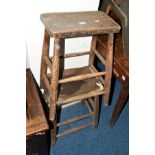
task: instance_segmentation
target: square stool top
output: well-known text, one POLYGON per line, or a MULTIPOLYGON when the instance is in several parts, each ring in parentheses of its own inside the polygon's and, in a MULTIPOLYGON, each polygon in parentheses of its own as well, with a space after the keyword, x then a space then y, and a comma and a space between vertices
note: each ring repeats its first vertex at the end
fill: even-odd
POLYGON ((101 11, 87 11, 85 12, 74 12, 54 13, 47 13, 41 14, 40 18, 49 34, 52 37, 66 38, 75 37, 89 36, 103 34, 112 33, 116 33, 120 31, 121 27, 111 18, 105 13, 101 11))

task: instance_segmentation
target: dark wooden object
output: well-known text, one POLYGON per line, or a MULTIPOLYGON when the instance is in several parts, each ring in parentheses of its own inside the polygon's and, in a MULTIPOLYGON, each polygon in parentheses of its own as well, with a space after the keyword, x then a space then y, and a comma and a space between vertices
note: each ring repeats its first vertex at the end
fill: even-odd
POLYGON ((34 78, 30 69, 27 69, 26 72, 26 136, 28 137, 35 134, 46 131, 48 128, 47 120, 46 120, 45 116, 41 102, 38 92, 37 85, 36 87, 36 82, 34 78))
POLYGON ((121 27, 104 13, 100 11, 91 11, 89 12, 83 12, 61 13, 47 13, 41 15, 41 19, 45 27, 45 34, 43 46, 40 81, 41 79, 41 86, 44 90, 44 95, 46 100, 50 106, 50 114, 49 119, 53 122, 53 127, 51 131, 51 142, 53 145, 56 141, 56 137, 63 136, 67 134, 75 132, 85 128, 92 125, 96 128, 98 124, 99 106, 99 95, 104 94, 105 101, 105 105, 107 105, 109 100, 110 87, 111 83, 112 70, 113 52, 113 33, 118 33, 121 27), (63 105, 75 101, 85 101, 91 114, 86 114, 77 118, 73 118, 64 122, 57 122, 57 109, 63 105), (93 36, 90 52, 82 52, 67 54, 65 54, 64 50, 65 42, 65 38, 76 37, 81 37, 84 36, 93 36), (101 34, 107 34, 108 36, 106 58, 105 62, 106 66, 105 72, 99 72, 94 66, 94 60, 95 56, 102 57, 95 53, 96 47, 97 35, 101 34), (88 66, 79 68, 64 69, 64 58, 74 57, 79 56, 85 55, 90 54, 88 66), (94 121, 88 124, 65 131, 57 134, 56 130, 58 126, 67 124, 84 119, 91 116, 94 118, 94 121), (49 38, 54 36, 54 50, 53 57, 49 57, 49 38), (47 74, 47 67, 50 69, 51 73, 47 74))
MULTIPOLYGON (((129 36, 129 32, 128 15, 129 1, 127 0, 101 0, 99 9, 105 12, 113 19, 122 26, 122 30, 114 36, 114 59, 113 74, 121 83, 122 88, 117 102, 114 109, 110 122, 110 125, 113 126, 117 120, 124 106, 129 95, 129 57, 128 59, 129 51, 129 39, 128 41, 129 36)), ((107 37, 106 35, 102 35, 97 38, 97 49, 101 55, 105 58, 106 48, 107 41, 107 37)))

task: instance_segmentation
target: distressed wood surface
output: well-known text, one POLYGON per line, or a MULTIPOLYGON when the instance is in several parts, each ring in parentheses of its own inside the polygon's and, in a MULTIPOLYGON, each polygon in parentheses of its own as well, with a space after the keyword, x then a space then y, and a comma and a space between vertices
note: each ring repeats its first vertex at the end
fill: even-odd
POLYGON ((78 117, 72 118, 63 122, 61 122, 57 123, 57 127, 64 125, 65 125, 78 121, 82 120, 94 115, 94 113, 88 113, 90 114, 86 114, 78 117))
POLYGON ((95 111, 94 120, 94 128, 96 129, 98 125, 99 115, 99 96, 95 96, 94 99, 94 113, 95 111))
POLYGON ((112 71, 113 67, 112 69, 113 65, 113 42, 114 34, 110 33, 109 35, 108 33, 108 39, 106 57, 106 64, 105 69, 106 73, 105 78, 105 86, 104 84, 105 88, 105 92, 106 92, 104 96, 104 105, 107 106, 108 106, 109 100, 110 91, 111 85, 112 71))
MULTIPOLYGON (((98 125, 99 107, 99 95, 105 94, 105 101, 108 102, 109 97, 110 85, 112 69, 112 63, 113 57, 112 53, 113 45, 113 33, 119 33, 120 27, 115 21, 110 18, 104 13, 100 11, 88 11, 84 12, 79 12, 57 13, 47 13, 41 15, 41 19, 47 31, 51 37, 54 37, 54 53, 52 58, 50 57, 51 62, 52 60, 52 67, 49 58, 45 57, 46 65, 48 65, 51 70, 51 74, 48 74, 46 79, 47 72, 43 74, 44 78, 44 84, 45 90, 48 90, 50 98, 50 118, 49 118, 52 122, 51 138, 51 142, 53 145, 56 141, 56 137, 63 136, 85 128, 92 125, 95 129, 98 125), (79 101, 83 100, 88 103, 88 107, 94 111, 89 114, 78 117, 72 118, 63 122, 57 122, 57 109, 63 105, 75 101, 79 101), (80 37, 84 36, 93 36, 90 52, 82 52, 67 54, 64 53, 64 44, 65 38, 80 37), (106 65, 106 72, 99 72, 93 67, 94 63, 95 54, 101 58, 101 54, 94 52, 96 50, 97 36, 101 34, 108 34, 109 37, 106 58, 106 62, 104 61, 106 65), (90 54, 89 64, 85 67, 68 69, 64 69, 64 58, 74 57, 79 56, 85 55, 90 54), (94 120, 90 124, 86 124, 82 126, 73 128, 58 134, 56 132, 57 126, 68 124, 88 117, 89 116, 93 116, 94 120), (102 76, 106 79, 104 81, 102 76), (92 100, 88 98, 93 98, 92 100), (102 85, 105 84, 105 87, 102 85)), ((44 56, 47 56, 47 51, 46 53, 44 56)))
POLYGON ((26 72, 26 136, 30 136, 37 133, 42 132, 48 129, 48 126, 47 121, 45 117, 45 113, 44 113, 41 101, 39 96, 38 91, 36 84, 36 82, 34 78, 30 69, 27 69, 26 72))
POLYGON ((89 65, 93 65, 94 64, 95 56, 94 49, 95 51, 97 40, 97 36, 93 36, 92 38, 90 51, 89 60, 89 65))
POLYGON ((53 56, 52 71, 51 82, 50 80, 51 85, 51 89, 50 104, 50 120, 54 121, 53 120, 55 119, 56 111, 56 104, 58 96, 58 87, 59 71, 59 63, 60 49, 60 45, 61 39, 59 38, 55 38, 54 43, 54 51, 53 56))
POLYGON ((50 37, 47 31, 46 30, 45 28, 44 35, 43 43, 42 54, 41 60, 40 73, 40 87, 43 88, 42 83, 42 76, 47 73, 47 65, 45 60, 44 57, 49 55, 50 37))
POLYGON ((47 66, 49 67, 50 71, 52 71, 52 62, 48 56, 45 56, 44 58, 47 66))
POLYGON ((96 73, 92 73, 81 75, 73 76, 68 78, 62 79, 61 79, 57 82, 60 84, 71 82, 84 80, 96 77, 105 75, 107 73, 105 72, 94 72, 96 73))
POLYGON ((41 15, 40 17, 45 27, 49 33, 51 37, 58 37, 65 38, 74 37, 89 36, 102 34, 107 33, 115 33, 119 32, 120 28, 120 27, 117 23, 107 16, 104 12, 100 11, 86 11, 84 12, 79 12, 51 13, 46 13, 41 15))
POLYGON ((118 118, 122 110, 129 95, 129 89, 128 85, 125 86, 124 84, 121 89, 121 92, 120 92, 118 100, 116 104, 110 120, 110 126, 112 127, 114 125, 118 118))
POLYGON ((90 124, 85 124, 81 126, 70 129, 56 135, 58 136, 55 137, 59 137, 67 135, 81 130, 88 127, 93 125, 93 123, 88 123, 90 124))
MULTIPOLYGON (((82 52, 76 52, 65 54, 63 55, 65 56, 60 56, 60 59, 67 58, 75 57, 80 56, 87 55, 91 53, 88 51, 84 51, 82 52)), ((52 62, 53 57, 50 57, 50 58, 52 62)))

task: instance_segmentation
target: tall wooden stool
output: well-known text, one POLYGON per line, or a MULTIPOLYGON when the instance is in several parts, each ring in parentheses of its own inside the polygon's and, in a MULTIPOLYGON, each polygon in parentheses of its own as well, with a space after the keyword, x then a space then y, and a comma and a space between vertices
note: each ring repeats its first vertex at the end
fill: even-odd
POLYGON ((49 119, 53 122, 53 127, 51 131, 51 141, 53 145, 56 141, 56 137, 63 136, 70 133, 80 130, 84 128, 92 125, 96 128, 98 124, 99 104, 99 95, 104 94, 104 102, 106 106, 108 104, 110 89, 112 72, 113 52, 113 34, 119 32, 120 26, 104 13, 100 11, 89 11, 89 12, 55 13, 47 13, 41 15, 41 20, 45 26, 45 30, 41 63, 40 80, 40 85, 44 90, 45 98, 50 105, 50 114, 49 119), (73 118, 63 122, 57 122, 57 109, 61 107, 62 105, 70 103, 74 101, 80 101, 84 100, 89 107, 90 113, 79 117, 73 118), (69 54, 65 54, 64 50, 65 42, 65 38, 83 37, 85 36, 92 36, 92 41, 90 51, 82 52, 77 52, 69 54), (105 72, 98 72, 94 66, 94 62, 95 56, 102 58, 96 48, 97 35, 101 34, 108 34, 108 43, 107 48, 106 59, 104 63, 106 63, 105 72), (79 56, 88 55, 89 53, 89 61, 88 66, 78 68, 64 69, 64 62, 65 58, 75 57, 79 56), (71 123, 91 116, 94 118, 94 121, 89 124, 74 128, 57 134, 56 131, 57 127, 71 123), (53 57, 49 57, 49 51, 50 37, 54 37, 54 48, 53 57), (49 68, 51 73, 47 73, 47 67, 49 68))

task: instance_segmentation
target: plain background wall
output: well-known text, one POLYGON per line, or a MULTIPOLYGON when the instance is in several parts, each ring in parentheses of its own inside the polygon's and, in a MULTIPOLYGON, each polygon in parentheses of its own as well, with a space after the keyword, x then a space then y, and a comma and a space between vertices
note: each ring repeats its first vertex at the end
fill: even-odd
MULTIPOLYGON (((98 9, 99 4, 99 0, 34 0, 30 2, 27 3, 31 3, 28 5, 29 7, 27 11, 28 16, 28 19, 26 19, 28 22, 26 30, 26 67, 30 67, 38 83, 39 83, 40 65, 41 56, 43 39, 44 27, 41 21, 40 20, 40 14, 48 12, 64 12, 85 11, 93 11, 98 9)), ((78 38, 66 39, 65 48, 65 52, 68 53, 78 51, 83 51, 88 50, 90 49, 91 37, 84 37, 82 38, 78 38)), ((68 68, 82 66, 87 65, 88 61, 88 56, 82 56, 82 57, 66 59, 68 60, 65 63, 65 68, 68 68)), ((52 57, 53 49, 53 39, 51 39, 50 50, 50 54, 52 57)))

